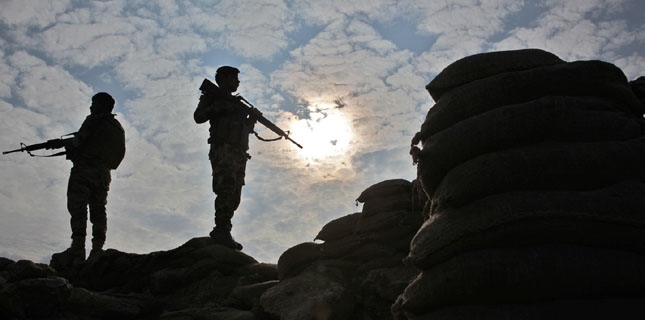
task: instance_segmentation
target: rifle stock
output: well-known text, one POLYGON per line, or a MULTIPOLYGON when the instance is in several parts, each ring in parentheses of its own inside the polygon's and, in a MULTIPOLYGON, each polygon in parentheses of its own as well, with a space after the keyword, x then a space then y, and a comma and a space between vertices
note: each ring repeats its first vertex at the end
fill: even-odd
MULTIPOLYGON (((278 135, 288 140, 297 146, 302 149, 304 147, 289 137, 288 133, 287 133, 269 120, 262 116, 262 113, 249 102, 241 96, 235 96, 240 99, 240 104, 242 108, 247 115, 263 125, 278 135)), ((208 79, 204 79, 199 89, 206 94, 215 92, 220 89, 208 79)))

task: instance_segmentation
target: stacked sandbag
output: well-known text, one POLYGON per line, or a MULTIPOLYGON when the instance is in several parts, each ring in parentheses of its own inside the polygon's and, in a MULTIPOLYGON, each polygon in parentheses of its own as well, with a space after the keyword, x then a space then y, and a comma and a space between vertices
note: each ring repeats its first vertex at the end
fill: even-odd
POLYGON ((299 244, 285 251, 278 260, 278 274, 280 282, 262 295, 261 304, 266 312, 282 319, 296 319, 315 318, 321 314, 333 319, 384 319, 391 318, 390 306, 407 285, 419 273, 414 267, 404 265, 402 261, 409 253, 411 240, 423 222, 419 202, 426 200, 416 194, 416 181, 412 182, 402 179, 392 179, 375 184, 363 191, 356 201, 363 203, 362 211, 346 215, 329 222, 320 231, 313 242, 299 244), (313 297, 305 302, 302 297, 313 297))
POLYGON ((429 112, 415 140, 423 146, 414 153, 420 181, 429 199, 425 214, 429 216, 412 241, 406 263, 422 270, 391 308, 396 319, 536 319, 621 318, 636 312, 645 300, 645 278, 641 271, 645 266, 645 143, 643 114, 645 107, 635 93, 638 86, 628 82, 621 70, 611 64, 600 61, 563 62, 548 52, 532 49, 480 54, 459 60, 445 69, 426 87, 436 102, 429 112))

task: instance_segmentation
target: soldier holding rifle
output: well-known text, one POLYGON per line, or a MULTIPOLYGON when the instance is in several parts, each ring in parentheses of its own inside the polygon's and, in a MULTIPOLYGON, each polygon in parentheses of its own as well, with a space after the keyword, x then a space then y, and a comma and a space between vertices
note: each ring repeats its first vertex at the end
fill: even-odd
POLYGON ((73 164, 70 175, 67 192, 67 206, 71 217, 70 222, 72 233, 72 242, 70 248, 52 256, 52 266, 59 267, 70 267, 85 260, 85 247, 88 212, 89 206, 89 218, 92 224, 92 249, 90 253, 90 258, 101 252, 106 239, 107 223, 107 215, 106 210, 107 196, 111 179, 110 170, 116 169, 123 159, 125 152, 125 139, 124 130, 112 112, 115 102, 108 93, 100 92, 93 96, 89 115, 72 138, 47 140, 47 142, 31 145, 24 145, 19 149, 3 152, 5 154, 21 151, 25 151, 34 156, 31 152, 42 149, 56 149, 65 147, 64 151, 49 156, 54 156, 66 154, 67 159, 71 160, 73 164))
POLYGON ((249 134, 254 133, 254 124, 259 122, 280 136, 278 140, 283 137, 302 148, 299 144, 289 138, 288 134, 262 116, 262 113, 241 97, 232 95, 237 90, 240 83, 238 76, 240 71, 236 68, 228 66, 223 66, 217 69, 215 77, 216 85, 205 79, 200 88, 202 92, 198 105, 194 113, 194 121, 199 124, 209 121, 210 125, 210 136, 208 140, 210 146, 209 157, 212 169, 212 190, 216 194, 215 205, 215 226, 209 236, 223 245, 240 251, 244 247, 234 240, 230 233, 232 228, 231 220, 241 201, 241 191, 244 184, 246 164, 251 157, 247 152, 249 148, 249 134))

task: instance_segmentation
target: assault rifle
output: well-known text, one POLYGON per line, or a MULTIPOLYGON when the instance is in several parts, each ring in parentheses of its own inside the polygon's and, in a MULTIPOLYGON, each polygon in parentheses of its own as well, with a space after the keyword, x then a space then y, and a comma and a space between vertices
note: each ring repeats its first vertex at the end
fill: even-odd
MULTIPOLYGON (((289 134, 264 117, 260 111, 256 108, 249 102, 241 96, 238 95, 234 97, 239 98, 243 110, 247 115, 263 125, 281 137, 279 138, 284 138, 295 144, 297 146, 302 149, 304 147, 289 137, 289 134)), ((200 87, 201 91, 206 94, 213 94, 220 89, 208 79, 204 79, 200 87)), ((267 141, 267 140, 259 138, 262 140, 267 141)))
MULTIPOLYGON (((31 156, 38 156, 31 153, 33 151, 44 149, 56 149, 64 147, 73 137, 67 138, 62 138, 66 136, 72 136, 76 133, 71 133, 57 139, 51 139, 45 142, 30 145, 26 145, 21 142, 21 148, 13 150, 7 151, 3 151, 2 154, 8 154, 18 152, 27 152, 31 156)), ((45 156, 43 157, 50 157, 57 156, 65 154, 65 151, 54 154, 45 156)))

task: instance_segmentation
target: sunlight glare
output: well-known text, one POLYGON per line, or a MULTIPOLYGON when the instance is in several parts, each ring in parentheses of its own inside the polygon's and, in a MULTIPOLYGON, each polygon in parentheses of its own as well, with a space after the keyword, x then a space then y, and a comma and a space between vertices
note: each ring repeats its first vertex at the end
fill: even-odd
POLYGON ((301 143, 305 147, 299 150, 300 155, 311 160, 320 160, 344 154, 348 151, 353 134, 349 122, 341 112, 332 108, 329 108, 322 112, 314 112, 310 113, 310 119, 296 119, 292 125, 293 139, 301 143))

